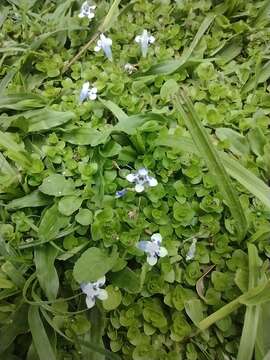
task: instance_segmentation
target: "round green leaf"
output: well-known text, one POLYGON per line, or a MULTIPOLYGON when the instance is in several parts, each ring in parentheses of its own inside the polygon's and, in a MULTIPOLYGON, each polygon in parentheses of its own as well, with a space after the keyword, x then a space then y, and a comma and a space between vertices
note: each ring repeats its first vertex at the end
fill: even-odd
POLYGON ((120 304, 122 299, 122 295, 119 289, 116 289, 114 286, 110 285, 106 288, 106 290, 108 294, 108 298, 104 301, 103 302, 103 307, 108 311, 116 309, 120 304))
POLYGON ((60 200, 58 204, 58 208, 59 212, 66 216, 69 216, 79 209, 82 203, 82 199, 77 197, 78 196, 66 196, 60 200))
POLYGON ((78 213, 75 217, 76 222, 84 226, 90 225, 92 223, 93 217, 92 212, 88 209, 80 209, 78 213))
POLYGON ((116 252, 111 255, 107 254, 106 251, 100 249, 95 247, 92 247, 85 251, 77 261, 75 264, 73 271, 73 275, 78 283, 88 282, 92 282, 97 280, 105 275, 114 265, 117 258, 116 252))
POLYGON ((53 174, 44 179, 42 183, 39 188, 40 191, 45 194, 53 196, 60 197, 67 195, 71 195, 73 194, 75 189, 73 181, 71 179, 67 180, 63 175, 57 174, 53 174))

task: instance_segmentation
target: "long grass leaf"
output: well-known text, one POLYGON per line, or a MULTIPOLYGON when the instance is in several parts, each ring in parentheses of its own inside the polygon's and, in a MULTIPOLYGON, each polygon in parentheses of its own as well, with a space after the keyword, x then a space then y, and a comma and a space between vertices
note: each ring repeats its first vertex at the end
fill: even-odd
POLYGON ((247 222, 244 211, 239 200, 237 193, 235 192, 229 176, 226 171, 219 156, 217 151, 213 145, 209 135, 208 135, 196 113, 191 101, 183 91, 181 94, 175 97, 175 102, 177 109, 182 116, 195 144, 206 162, 209 169, 215 176, 216 182, 223 197, 230 210, 235 222, 239 240, 241 240, 245 237, 247 229, 247 222), (184 104, 187 110, 184 109, 182 103, 184 104))
POLYGON ((56 360, 56 356, 53 350, 47 334, 44 327, 43 323, 41 319, 39 310, 39 306, 34 305, 30 305, 28 313, 28 320, 30 329, 32 336, 33 342, 34 344, 40 360, 56 360))
MULTIPOLYGON (((260 305, 253 306, 247 306, 245 316, 243 328, 237 358, 237 360, 251 360, 253 355, 256 338, 259 319, 260 313, 260 305)), ((250 290, 259 284, 260 276, 260 260, 258 256, 257 248, 252 244, 248 244, 249 269, 249 290, 250 290)))

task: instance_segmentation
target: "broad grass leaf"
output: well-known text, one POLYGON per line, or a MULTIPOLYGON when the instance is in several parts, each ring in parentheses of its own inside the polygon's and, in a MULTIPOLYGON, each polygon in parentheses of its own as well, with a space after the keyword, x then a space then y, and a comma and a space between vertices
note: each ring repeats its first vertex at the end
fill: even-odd
MULTIPOLYGON (((1 79, 0 86, 0 94, 2 97, 2 95, 5 91, 8 85, 12 80, 14 76, 16 73, 16 71, 15 70, 11 70, 9 71, 8 71, 6 75, 5 75, 3 79, 1 79)), ((1 23, 1 19, 0 21, 1 23)))
POLYGON ((118 257, 117 253, 113 252, 109 254, 104 250, 95 247, 91 247, 83 253, 80 257, 76 262, 73 271, 73 275, 76 281, 79 283, 95 281, 104 276, 107 272, 111 270, 115 263, 118 257))
POLYGON ((123 119, 128 118, 128 116, 118 105, 113 102, 109 100, 105 100, 100 98, 99 100, 108 110, 112 112, 115 117, 120 121, 123 119))
POLYGON ((27 315, 28 305, 26 304, 20 304, 14 313, 11 315, 8 323, 4 325, 0 328, 0 354, 3 354, 14 341, 17 336, 24 333, 28 332, 29 326, 28 327, 27 315))
POLYGON ((62 139, 65 141, 75 145, 89 145, 94 147, 99 145, 102 144, 106 143, 111 133, 111 129, 103 129, 103 132, 93 128, 84 127, 65 131, 62 136, 62 139))
POLYGON ((69 223, 69 217, 62 215, 58 210, 57 204, 54 204, 54 205, 46 210, 43 214, 38 230, 38 236, 40 240, 46 242, 55 239, 62 229, 64 229, 69 223))
POLYGON ((41 185, 39 186, 39 190, 43 193, 47 195, 55 196, 56 197, 60 197, 68 195, 73 195, 75 190, 75 186, 72 180, 70 179, 66 179, 63 175, 57 174, 52 174, 44 179, 41 185))
POLYGON ((43 109, 41 110, 34 110, 25 112, 20 115, 17 120, 12 122, 12 127, 17 127, 21 128, 25 132, 38 132, 48 130, 62 125, 75 118, 75 114, 70 111, 61 112, 63 111, 57 111, 50 109, 43 109))
POLYGON ((159 122, 164 123, 168 120, 162 115, 153 113, 147 113, 145 114, 140 114, 131 116, 124 118, 123 118, 114 126, 113 130, 123 132, 129 135, 134 135, 137 131, 137 129, 145 123, 145 122, 154 120, 155 121, 159 122))
POLYGON ((39 307, 40 306, 34 305, 30 305, 28 313, 28 320, 31 333, 34 345, 39 357, 39 360, 55 360, 57 359, 52 347, 40 316, 39 307))
POLYGON ((48 205, 51 201, 51 199, 47 196, 38 191, 33 191, 33 192, 22 197, 13 200, 9 202, 6 208, 9 210, 15 210, 28 207, 42 207, 48 205))
POLYGON ((250 151, 249 145, 246 137, 241 134, 238 132, 229 128, 217 128, 215 132, 216 132, 217 137, 222 141, 228 140, 229 144, 229 148, 232 152, 233 153, 238 156, 248 155, 250 151))
POLYGON ((122 0, 114 0, 104 20, 100 26, 99 29, 100 32, 105 32, 109 30, 112 26, 116 20, 119 14, 119 9, 118 7, 121 1, 122 0))
POLYGON ((54 263, 58 253, 57 249, 49 244, 46 244, 41 246, 37 246, 34 251, 34 261, 36 268, 37 277, 39 281, 40 285, 44 292, 48 300, 55 300, 58 292, 59 286, 59 281, 58 274, 55 268, 54 263))
POLYGON ((0 101, 0 112, 4 110, 20 110, 18 111, 26 110, 43 107, 47 104, 46 103, 43 97, 33 94, 26 94, 20 93, 18 94, 12 94, 1 96, 0 101))
POLYGON ((183 91, 180 95, 175 97, 175 102, 177 110, 179 111, 187 127, 198 150, 202 155, 209 169, 215 176, 217 185, 227 205, 228 206, 235 221, 237 233, 240 241, 245 237, 247 230, 247 222, 245 214, 237 194, 234 189, 230 179, 225 169, 217 151, 213 145, 209 135, 204 128, 197 114, 191 101, 183 91))
POLYGON ((264 304, 261 305, 261 308, 259 321, 256 340, 255 349, 255 360, 270 360, 270 339, 269 335, 270 313, 270 301, 269 301, 264 304))

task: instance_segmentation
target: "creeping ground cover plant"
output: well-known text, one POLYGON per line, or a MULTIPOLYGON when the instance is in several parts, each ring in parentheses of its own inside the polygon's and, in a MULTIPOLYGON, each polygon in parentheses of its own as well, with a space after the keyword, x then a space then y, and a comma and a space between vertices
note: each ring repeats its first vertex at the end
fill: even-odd
POLYGON ((270 356, 269 328, 270 320, 270 86, 270 4, 268 0, 113 0, 82 1, 78 0, 1 0, 0 6, 0 359, 16 360, 268 360, 270 356))

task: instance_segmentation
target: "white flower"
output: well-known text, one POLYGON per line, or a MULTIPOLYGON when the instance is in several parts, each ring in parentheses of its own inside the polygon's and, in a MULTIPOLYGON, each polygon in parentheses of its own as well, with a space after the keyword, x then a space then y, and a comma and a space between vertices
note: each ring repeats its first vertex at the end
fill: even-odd
POLYGON ((146 57, 148 49, 149 44, 153 44, 155 41, 155 37, 150 35, 149 33, 149 36, 147 30, 143 30, 142 34, 135 37, 135 42, 139 43, 141 46, 142 56, 145 57, 146 57))
POLYGON ((161 246, 162 238, 162 236, 158 233, 156 233, 151 236, 151 241, 140 241, 137 246, 140 249, 144 251, 147 255, 147 260, 148 264, 152 266, 156 264, 158 259, 158 257, 165 257, 168 253, 166 248, 161 246))
POLYGON ((87 308, 92 308, 95 304, 96 297, 97 298, 101 300, 105 300, 108 298, 108 294, 106 290, 100 288, 105 284, 105 276, 94 282, 84 283, 80 286, 83 293, 86 294, 86 302, 87 308))
POLYGON ((103 33, 102 35, 101 33, 100 38, 97 42, 97 44, 94 49, 97 52, 101 50, 101 48, 104 52, 107 58, 111 61, 112 61, 112 50, 111 52, 112 40, 108 37, 106 37, 103 33))
POLYGON ((82 4, 79 15, 79 18, 88 17, 89 20, 93 19, 95 16, 94 9, 95 11, 96 7, 95 5, 90 6, 87 0, 82 4))
POLYGON ((139 192, 143 192, 145 189, 145 187, 149 187, 147 186, 153 187, 157 185, 158 183, 156 179, 148 175, 148 170, 144 168, 140 168, 136 173, 132 174, 132 173, 127 175, 126 178, 129 182, 134 183, 135 183, 135 191, 141 193, 139 192))
POLYGON ((129 74, 132 74, 135 70, 136 72, 136 67, 133 65, 129 63, 125 64, 124 67, 125 71, 129 74))
POLYGON ((196 246, 197 240, 198 239, 194 238, 189 248, 188 252, 186 256, 186 261, 192 260, 195 256, 196 250, 196 246))
POLYGON ((97 97, 97 88, 95 87, 90 88, 90 84, 89 82, 85 82, 83 85, 83 86, 80 93, 80 102, 82 102, 87 99, 87 98, 91 100, 95 100, 97 97))

